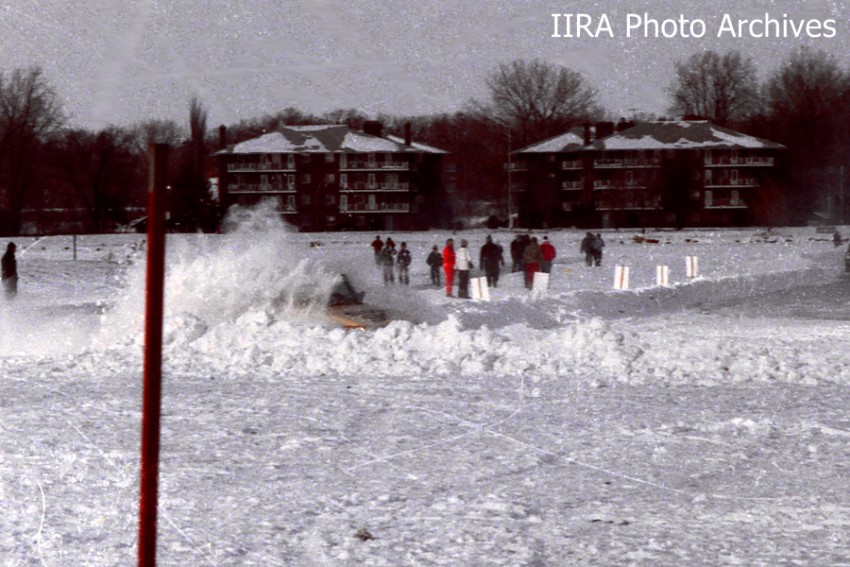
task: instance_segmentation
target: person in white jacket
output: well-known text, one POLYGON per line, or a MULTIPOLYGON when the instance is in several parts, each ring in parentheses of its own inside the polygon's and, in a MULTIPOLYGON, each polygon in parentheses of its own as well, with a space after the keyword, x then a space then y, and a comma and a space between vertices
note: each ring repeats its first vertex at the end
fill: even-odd
POLYGON ((470 271, 474 268, 471 255, 468 249, 468 242, 464 238, 461 242, 460 247, 456 254, 455 267, 458 278, 458 297, 469 299, 469 294, 470 271))

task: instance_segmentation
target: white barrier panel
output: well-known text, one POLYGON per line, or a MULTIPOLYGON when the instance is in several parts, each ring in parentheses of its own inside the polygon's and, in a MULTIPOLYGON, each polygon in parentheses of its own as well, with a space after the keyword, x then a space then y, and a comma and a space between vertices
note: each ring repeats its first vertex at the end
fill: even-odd
POLYGON ((533 282, 531 294, 533 299, 539 299, 547 294, 549 282, 549 273, 535 272, 533 275, 533 282))
POLYGON ((686 256, 686 270, 688 278, 694 278, 698 277, 698 257, 694 256, 686 256))
POLYGON ((669 286, 669 267, 664 265, 658 265, 656 271, 656 280, 658 286, 669 286))
POLYGON ((627 290, 629 287, 629 266, 621 266, 617 265, 615 269, 614 289, 621 290, 627 290))
POLYGON ((486 277, 471 278, 472 299, 480 301, 490 301, 489 288, 486 277))

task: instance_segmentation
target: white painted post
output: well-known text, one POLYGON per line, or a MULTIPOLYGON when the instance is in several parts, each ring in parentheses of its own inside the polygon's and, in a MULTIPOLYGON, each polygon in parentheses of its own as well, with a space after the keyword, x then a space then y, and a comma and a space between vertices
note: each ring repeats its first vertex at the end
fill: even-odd
POLYGON ((539 299, 545 296, 548 290, 549 280, 549 274, 542 272, 535 272, 533 275, 533 282, 531 294, 533 299, 539 299))
POLYGON ((665 265, 658 265, 656 269, 656 281, 658 286, 669 286, 669 267, 665 265))
POLYGON ((621 290, 629 290, 629 267, 617 265, 615 268, 614 289, 621 290))
POLYGON ((471 279, 472 298, 473 300, 484 301, 490 301, 489 287, 485 276, 471 279))
POLYGON ((698 257, 694 256, 686 256, 686 272, 688 278, 694 278, 698 277, 698 257))

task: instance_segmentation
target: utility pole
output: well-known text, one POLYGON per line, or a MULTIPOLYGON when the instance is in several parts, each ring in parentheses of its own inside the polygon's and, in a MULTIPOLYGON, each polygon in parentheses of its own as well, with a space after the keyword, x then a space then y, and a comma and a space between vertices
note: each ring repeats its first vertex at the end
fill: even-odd
POLYGON ((509 214, 508 225, 509 229, 513 229, 514 225, 512 199, 512 172, 513 168, 512 157, 512 133, 509 127, 508 134, 508 185, 507 189, 508 193, 508 216, 509 214))

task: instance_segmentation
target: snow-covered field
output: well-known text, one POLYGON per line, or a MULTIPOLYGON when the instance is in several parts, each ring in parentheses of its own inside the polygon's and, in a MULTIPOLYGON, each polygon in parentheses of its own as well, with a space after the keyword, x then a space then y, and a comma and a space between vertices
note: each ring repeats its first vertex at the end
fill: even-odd
MULTIPOLYGON (((637 243, 634 232, 603 232, 607 245, 602 268, 587 268, 577 253, 582 231, 549 231, 558 252, 548 296, 532 301, 517 274, 506 274, 489 303, 452 299, 429 285, 424 256, 450 235, 444 232, 391 234, 396 241, 407 241, 415 255, 410 288, 382 286, 369 246, 373 233, 291 234, 260 214, 227 235, 169 235, 158 563, 173 566, 515 566, 850 565, 850 281, 843 272, 843 250, 813 228, 654 232, 641 235, 658 243, 637 243), (344 270, 368 300, 405 313, 408 319, 374 331, 340 330, 322 318, 330 277, 344 270), (630 266, 632 290, 613 291, 614 265, 630 266), (655 287, 655 267, 670 266, 671 287, 655 287), (685 278, 685 256, 699 257, 699 278, 685 278)), ((136 251, 141 235, 79 236, 74 262, 71 237, 16 238, 21 276, 19 297, 0 306, 0 566, 132 565, 136 562, 144 257, 136 251)), ((470 240, 475 259, 488 231, 455 234, 470 240)), ((492 232, 506 250, 513 234, 492 232)))

